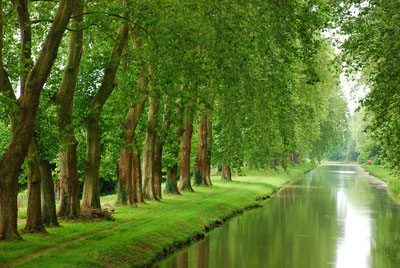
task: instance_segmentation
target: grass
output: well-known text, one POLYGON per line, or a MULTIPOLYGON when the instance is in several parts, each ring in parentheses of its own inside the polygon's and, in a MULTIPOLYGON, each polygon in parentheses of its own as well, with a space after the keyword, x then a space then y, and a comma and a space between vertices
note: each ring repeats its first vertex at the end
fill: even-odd
POLYGON ((389 188, 390 193, 397 199, 400 199, 400 178, 392 174, 392 171, 389 169, 379 165, 373 165, 363 164, 362 166, 369 174, 382 180, 386 182, 389 188))
MULTIPOLYGON (((25 201, 26 198, 25 197, 27 194, 27 190, 18 195, 18 199, 21 200, 25 200, 23 202, 19 202, 20 204, 20 206, 18 208, 18 219, 26 219, 27 211, 27 201, 25 201)), ((101 203, 103 204, 107 203, 110 204, 115 203, 115 201, 117 198, 117 194, 111 194, 113 195, 102 196, 101 199, 101 203)), ((56 200, 56 206, 58 206, 59 202, 60 201, 56 200)))
MULTIPOLYGON (((115 221, 92 222, 88 223, 81 222, 73 223, 63 222, 61 228, 48 228, 49 235, 23 235, 24 242, 8 242, 0 243, 0 266, 5 265, 16 267, 141 267, 153 263, 156 259, 177 248, 188 243, 194 238, 203 236, 207 227, 211 227, 238 212, 260 203, 262 199, 291 180, 299 177, 313 167, 309 165, 301 165, 289 168, 287 173, 282 170, 272 171, 265 171, 243 170, 246 176, 234 177, 234 182, 225 182, 214 176, 212 187, 195 187, 195 193, 184 193, 180 196, 165 195, 162 202, 149 202, 134 208, 130 207, 117 207, 115 211, 115 221)), ((108 202, 112 204, 116 199, 116 195, 102 197, 102 202, 108 202)))

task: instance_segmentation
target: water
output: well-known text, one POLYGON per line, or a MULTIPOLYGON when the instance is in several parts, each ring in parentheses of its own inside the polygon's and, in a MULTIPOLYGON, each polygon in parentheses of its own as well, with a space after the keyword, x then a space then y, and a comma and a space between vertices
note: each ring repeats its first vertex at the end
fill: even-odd
POLYGON ((232 219, 221 227, 210 232, 204 240, 192 245, 160 262, 155 267, 164 268, 177 267, 181 268, 192 267, 247 267, 252 268, 265 267, 284 268, 288 267, 307 268, 338 267, 342 268, 385 267, 400 267, 400 229, 399 206, 389 197, 385 184, 365 174, 359 166, 321 166, 309 173, 302 179, 287 187, 281 191, 261 208, 252 210, 232 219))

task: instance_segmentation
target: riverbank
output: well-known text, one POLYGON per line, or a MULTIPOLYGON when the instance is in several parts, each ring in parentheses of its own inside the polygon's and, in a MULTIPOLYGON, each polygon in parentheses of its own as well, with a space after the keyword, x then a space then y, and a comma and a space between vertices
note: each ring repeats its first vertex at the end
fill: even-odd
POLYGON ((267 198, 275 191, 292 180, 300 177, 306 172, 312 169, 312 165, 301 165, 288 168, 288 174, 282 170, 272 171, 264 171, 244 170, 245 176, 233 177, 234 182, 225 182, 214 176, 212 187, 195 187, 195 193, 184 193, 180 196, 164 196, 163 202, 149 202, 136 208, 128 207, 117 207, 114 215, 115 221, 92 222, 86 223, 82 222, 74 223, 62 222, 62 228, 48 228, 49 235, 23 235, 24 242, 10 242, 0 243, 0 266, 35 267, 141 267, 149 266, 157 260, 193 241, 202 238, 206 232, 243 210, 260 205, 263 199, 267 198))
POLYGON ((367 172, 372 176, 373 176, 381 180, 386 182, 387 184, 391 195, 398 200, 400 200, 400 178, 396 176, 393 175, 391 170, 382 166, 378 165, 373 165, 363 164, 362 167, 367 172))

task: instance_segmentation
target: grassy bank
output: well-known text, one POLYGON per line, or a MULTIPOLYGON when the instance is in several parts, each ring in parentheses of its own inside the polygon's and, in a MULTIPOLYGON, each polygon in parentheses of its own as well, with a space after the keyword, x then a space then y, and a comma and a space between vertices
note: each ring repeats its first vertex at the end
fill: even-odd
MULTIPOLYGON (((270 195, 289 181, 299 177, 313 167, 308 164, 289 168, 287 173, 282 170, 274 171, 260 171, 244 170, 246 176, 234 177, 234 182, 226 182, 220 181, 218 176, 213 178, 214 187, 195 187, 195 193, 184 193, 180 196, 164 196, 163 202, 149 202, 136 208, 128 207, 117 207, 115 211, 115 221, 69 223, 63 222, 61 228, 48 228, 49 235, 23 235, 25 242, 10 242, 0 243, 0 266, 9 265, 20 267, 124 267, 145 266, 150 264, 164 255, 190 242, 203 236, 207 230, 231 216, 250 207, 258 205, 262 199, 270 195)), ((116 196, 107 196, 106 200, 115 200, 116 196)))
POLYGON ((400 178, 396 176, 393 175, 390 169, 384 167, 379 165, 369 165, 365 164, 361 166, 369 173, 369 174, 382 180, 386 182, 389 188, 390 192, 396 199, 400 199, 400 178))

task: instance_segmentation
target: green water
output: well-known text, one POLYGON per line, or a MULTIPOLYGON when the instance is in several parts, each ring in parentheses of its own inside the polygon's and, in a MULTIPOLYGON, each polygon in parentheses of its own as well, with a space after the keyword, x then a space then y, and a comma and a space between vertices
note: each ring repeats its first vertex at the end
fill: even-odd
POLYGON ((375 267, 400 267, 400 206, 389 197, 385 185, 364 173, 359 166, 321 166, 309 173, 302 179, 291 185, 287 186, 261 208, 249 211, 232 219, 221 227, 210 232, 205 239, 182 250, 155 265, 160 268, 179 267, 247 267, 251 268, 266 267, 283 268, 287 267, 306 268, 339 267, 352 268, 375 267))

